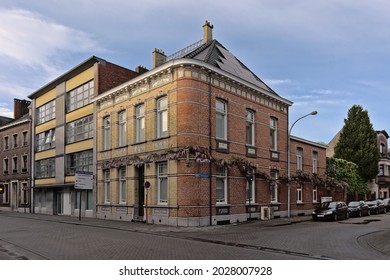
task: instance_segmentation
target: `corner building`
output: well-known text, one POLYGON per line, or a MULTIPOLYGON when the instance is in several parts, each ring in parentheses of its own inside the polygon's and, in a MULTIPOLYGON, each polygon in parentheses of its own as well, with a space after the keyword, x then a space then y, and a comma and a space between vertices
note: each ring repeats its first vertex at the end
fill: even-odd
POLYGON ((33 93, 29 97, 32 101, 32 182, 33 212, 38 213, 60 215, 70 215, 95 216, 95 189, 75 191, 75 175, 82 172, 94 175, 95 151, 95 143, 94 139, 95 129, 94 105, 90 100, 95 96, 135 77, 138 73, 114 64, 97 57, 91 57, 33 93))
MULTIPOLYGON (((161 50, 155 49, 153 53, 153 68, 137 77, 94 98, 97 111, 97 217, 106 219, 130 220, 178 226, 202 226, 229 223, 251 219, 269 218, 288 215, 286 185, 279 179, 287 174, 287 154, 288 110, 292 103, 277 94, 243 64, 220 43, 212 38, 212 25, 207 21, 203 27, 204 39, 168 57, 161 50), (149 189, 144 187, 146 181, 150 185, 149 189)), ((311 197, 302 209, 306 214, 314 209, 311 197)), ((321 171, 324 171, 325 157, 320 157, 323 162, 321 171)), ((291 208, 297 213, 296 202, 291 208)), ((325 149, 319 147, 320 152, 325 154, 325 149)), ((312 193, 311 186, 306 186, 312 193)))

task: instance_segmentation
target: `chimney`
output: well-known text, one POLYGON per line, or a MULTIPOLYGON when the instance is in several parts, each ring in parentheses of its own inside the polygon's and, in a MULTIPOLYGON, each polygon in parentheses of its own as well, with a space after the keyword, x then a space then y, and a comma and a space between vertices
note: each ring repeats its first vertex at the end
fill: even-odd
POLYGON ((158 49, 155 48, 152 54, 152 68, 155 68, 165 63, 166 61, 166 56, 162 50, 158 49))
POLYGON ((209 22, 206 20, 204 25, 203 26, 204 35, 203 39, 203 43, 206 44, 212 41, 213 39, 212 33, 213 25, 209 22))
POLYGON ((135 72, 136 72, 140 75, 148 71, 150 71, 145 67, 140 65, 135 68, 135 72))
POLYGON ((28 108, 31 103, 30 101, 26 100, 22 100, 14 98, 14 119, 18 119, 29 113, 29 108, 28 108))

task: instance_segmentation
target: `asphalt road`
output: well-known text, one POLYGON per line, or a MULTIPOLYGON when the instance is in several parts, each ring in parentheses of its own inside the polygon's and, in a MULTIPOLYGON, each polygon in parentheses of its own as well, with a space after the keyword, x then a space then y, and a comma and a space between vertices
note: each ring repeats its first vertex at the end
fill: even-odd
POLYGON ((83 218, 80 222, 74 217, 51 216, 31 214, 0 212, 0 260, 162 260, 323 260, 390 260, 390 214, 386 214, 357 218, 336 222, 314 222, 305 217, 294 220, 257 221, 241 224, 199 228, 182 228, 83 218))

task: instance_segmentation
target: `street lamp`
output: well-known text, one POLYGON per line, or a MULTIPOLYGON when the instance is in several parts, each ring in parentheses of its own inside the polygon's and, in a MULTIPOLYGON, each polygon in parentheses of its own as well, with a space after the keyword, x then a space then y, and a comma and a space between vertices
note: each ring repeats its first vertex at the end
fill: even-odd
POLYGON ((291 146, 290 141, 291 133, 292 129, 297 122, 302 119, 308 116, 313 115, 317 115, 318 112, 316 111, 312 111, 312 112, 303 116, 299 118, 293 123, 288 131, 288 218, 290 218, 291 214, 291 146))

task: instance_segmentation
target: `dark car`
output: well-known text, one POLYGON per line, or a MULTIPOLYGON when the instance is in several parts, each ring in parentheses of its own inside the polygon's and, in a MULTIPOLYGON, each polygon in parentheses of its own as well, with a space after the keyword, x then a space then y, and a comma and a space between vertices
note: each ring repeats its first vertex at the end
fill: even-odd
POLYGON ((350 214, 350 216, 355 216, 360 217, 364 215, 371 215, 369 207, 364 201, 351 201, 350 203, 349 201, 348 207, 350 214))
POLYGON ((333 201, 331 202, 322 202, 318 208, 313 211, 312 216, 313 220, 332 220, 336 221, 340 219, 348 219, 349 217, 349 212, 348 207, 345 202, 341 201, 333 201))
POLYGON ((386 209, 384 203, 380 200, 374 200, 372 201, 368 201, 366 202, 369 207, 370 211, 371 214, 375 214, 386 213, 386 209))

